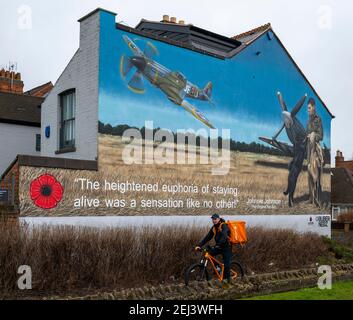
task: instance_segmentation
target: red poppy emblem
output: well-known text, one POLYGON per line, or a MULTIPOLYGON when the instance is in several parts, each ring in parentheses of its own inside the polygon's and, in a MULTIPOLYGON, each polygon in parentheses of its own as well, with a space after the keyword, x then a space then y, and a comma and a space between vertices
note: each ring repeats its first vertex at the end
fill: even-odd
POLYGON ((36 179, 31 182, 30 189, 30 194, 31 198, 34 202, 35 205, 43 209, 51 209, 55 208, 62 199, 64 190, 62 186, 56 179, 56 178, 49 174, 45 174, 36 179))

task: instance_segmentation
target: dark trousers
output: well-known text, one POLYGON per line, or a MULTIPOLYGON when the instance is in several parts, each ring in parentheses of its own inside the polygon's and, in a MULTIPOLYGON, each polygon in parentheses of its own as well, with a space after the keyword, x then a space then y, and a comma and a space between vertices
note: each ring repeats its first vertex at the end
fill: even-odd
POLYGON ((229 247, 221 248, 213 248, 210 250, 210 254, 213 256, 222 255, 223 259, 224 267, 224 279, 226 280, 230 280, 231 276, 230 274, 232 258, 232 249, 229 245, 229 247))
POLYGON ((306 145, 302 143, 301 144, 297 143, 294 147, 294 156, 289 166, 288 187, 286 193, 292 195, 293 195, 296 189, 297 183, 298 178, 303 168, 303 163, 305 158, 306 152, 306 145))

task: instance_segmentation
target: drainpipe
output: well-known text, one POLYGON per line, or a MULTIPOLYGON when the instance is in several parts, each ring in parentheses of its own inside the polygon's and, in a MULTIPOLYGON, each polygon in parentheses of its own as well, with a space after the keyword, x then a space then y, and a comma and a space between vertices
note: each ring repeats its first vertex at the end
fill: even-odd
POLYGON ((12 174, 12 206, 16 205, 15 204, 15 176, 16 175, 12 174))

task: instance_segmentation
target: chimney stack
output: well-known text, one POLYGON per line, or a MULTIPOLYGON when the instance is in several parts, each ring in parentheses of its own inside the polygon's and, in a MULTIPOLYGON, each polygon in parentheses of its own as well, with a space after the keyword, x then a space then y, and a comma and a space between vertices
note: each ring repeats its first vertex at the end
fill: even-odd
POLYGON ((344 161, 345 160, 342 152, 338 150, 337 153, 335 160, 336 162, 336 168, 344 167, 342 166, 344 161))
POLYGON ((161 22, 167 23, 171 21, 170 20, 169 15, 163 15, 163 18, 161 22))
POLYGON ((0 71, 0 92, 11 93, 19 94, 23 94, 23 90, 24 86, 23 82, 21 79, 21 75, 22 74, 2 69, 0 71))
POLYGON ((169 15, 165 14, 165 16, 164 14, 161 22, 164 23, 170 23, 182 25, 185 25, 185 20, 179 20, 179 22, 177 21, 177 17, 170 17, 169 15))

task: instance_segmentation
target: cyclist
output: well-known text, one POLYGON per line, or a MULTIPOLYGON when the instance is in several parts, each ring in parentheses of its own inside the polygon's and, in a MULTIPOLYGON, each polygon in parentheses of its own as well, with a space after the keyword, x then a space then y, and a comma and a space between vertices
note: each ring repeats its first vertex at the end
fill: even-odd
POLYGON ((223 256, 224 270, 224 278, 229 284, 231 276, 230 273, 232 257, 232 248, 229 242, 228 238, 230 234, 229 226, 225 222, 225 220, 221 218, 218 214, 214 214, 211 218, 213 223, 213 226, 207 235, 199 244, 194 250, 200 251, 203 246, 209 242, 214 238, 216 245, 210 248, 209 253, 214 256, 221 255, 223 256))

